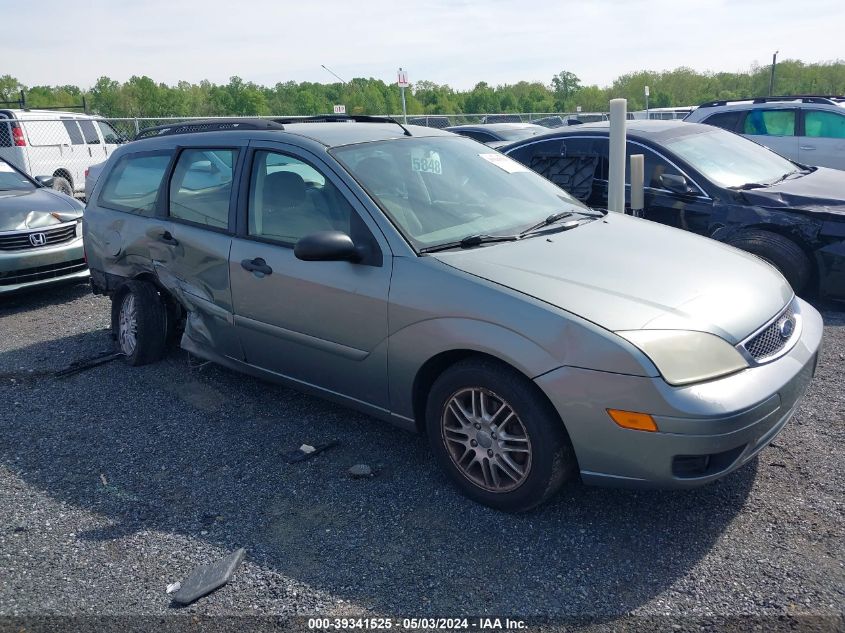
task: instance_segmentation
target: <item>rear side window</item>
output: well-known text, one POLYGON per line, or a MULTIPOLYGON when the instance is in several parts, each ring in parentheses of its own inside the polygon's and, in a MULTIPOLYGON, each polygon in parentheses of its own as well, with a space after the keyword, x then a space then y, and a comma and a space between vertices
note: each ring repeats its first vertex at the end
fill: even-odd
POLYGON ((804 122, 805 132, 805 136, 819 138, 832 138, 841 139, 845 138, 845 115, 826 111, 811 111, 805 111, 805 118, 804 122))
POLYGON ((752 135, 785 136, 795 136, 795 126, 796 110, 776 109, 770 110, 756 109, 749 112, 745 120, 742 133, 752 135))
POLYGON ((702 121, 703 123, 721 128, 733 132, 737 130, 741 120, 746 112, 734 110, 735 111, 727 111, 714 114, 708 117, 702 121))
POLYGON ((100 140, 95 127, 93 121, 89 120, 80 120, 78 121, 85 143, 88 144, 99 144, 100 140))
POLYGON ((237 158, 237 151, 232 149, 187 149, 181 153, 174 169, 170 186, 169 213, 170 217, 221 229, 228 228, 229 212, 233 175, 233 167, 237 158))
POLYGON ((84 144, 83 136, 75 120, 69 120, 65 119, 62 122, 73 145, 84 144))
POLYGON ((99 206, 150 217, 154 215, 159 189, 171 159, 171 152, 164 152, 156 154, 128 155, 121 158, 108 175, 98 199, 99 206))

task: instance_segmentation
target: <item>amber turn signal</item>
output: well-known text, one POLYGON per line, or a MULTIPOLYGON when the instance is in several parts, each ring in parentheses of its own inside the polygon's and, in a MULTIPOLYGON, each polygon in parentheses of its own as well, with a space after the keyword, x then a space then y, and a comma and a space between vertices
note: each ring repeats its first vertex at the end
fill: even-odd
POLYGON ((643 431, 654 432, 659 430, 652 416, 647 414, 613 409, 606 409, 609 415, 617 425, 624 428, 643 431))

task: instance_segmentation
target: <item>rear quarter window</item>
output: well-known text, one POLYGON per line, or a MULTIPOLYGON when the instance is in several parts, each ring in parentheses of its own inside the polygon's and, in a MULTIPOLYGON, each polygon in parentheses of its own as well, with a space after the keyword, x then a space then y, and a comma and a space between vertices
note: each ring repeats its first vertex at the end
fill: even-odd
POLYGON ((120 158, 107 176, 98 199, 99 206, 144 216, 151 217, 155 214, 156 205, 160 188, 172 156, 172 152, 161 152, 156 154, 128 155, 120 158))

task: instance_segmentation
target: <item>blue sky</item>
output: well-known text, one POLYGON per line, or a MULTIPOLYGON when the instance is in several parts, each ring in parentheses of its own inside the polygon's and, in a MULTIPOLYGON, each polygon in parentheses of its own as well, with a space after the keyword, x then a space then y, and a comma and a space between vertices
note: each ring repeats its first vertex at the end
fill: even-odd
POLYGON ((101 74, 123 81, 135 73, 166 82, 211 80, 225 83, 232 74, 269 86, 285 80, 331 82, 335 79, 320 67, 323 63, 345 79, 360 75, 393 81, 398 65, 408 69, 410 81, 426 79, 464 89, 482 80, 491 84, 510 83, 523 79, 547 82, 560 70, 571 70, 586 84, 607 85, 620 74, 642 69, 661 70, 687 65, 698 70, 745 70, 754 63, 770 64, 772 51, 780 49, 780 58, 795 58, 810 62, 843 59, 842 30, 845 25, 845 3, 840 0, 747 0, 730 2, 721 0, 603 0, 547 2, 499 0, 407 2, 369 0, 365 3, 338 1, 245 0, 241 2, 170 0, 90 0, 74 3, 44 0, 14 4, 15 28, 6 28, 0 42, 0 74, 12 74, 25 84, 76 84, 88 88, 101 74))

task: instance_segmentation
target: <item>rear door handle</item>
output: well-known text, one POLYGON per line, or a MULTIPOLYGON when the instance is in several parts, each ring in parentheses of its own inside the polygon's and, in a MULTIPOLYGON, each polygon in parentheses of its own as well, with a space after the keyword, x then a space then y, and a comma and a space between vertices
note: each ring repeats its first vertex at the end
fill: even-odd
POLYGON ((169 231, 165 231, 164 233, 159 236, 159 241, 171 246, 178 246, 178 241, 173 237, 169 231))
POLYGON ((247 259, 242 260, 241 265, 245 270, 256 273, 261 273, 264 275, 269 275, 273 272, 271 267, 267 265, 265 260, 259 257, 251 260, 247 259))

